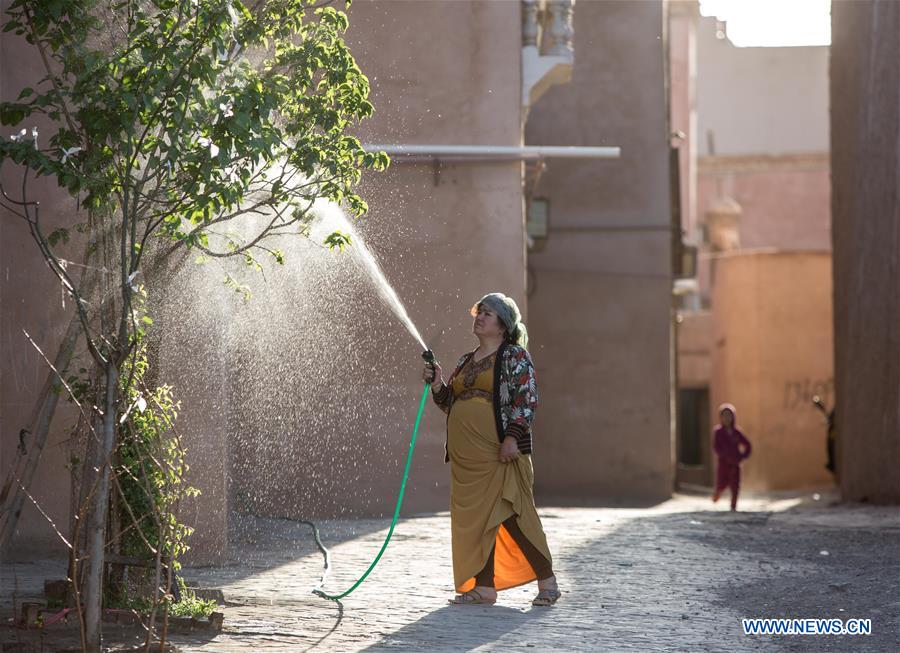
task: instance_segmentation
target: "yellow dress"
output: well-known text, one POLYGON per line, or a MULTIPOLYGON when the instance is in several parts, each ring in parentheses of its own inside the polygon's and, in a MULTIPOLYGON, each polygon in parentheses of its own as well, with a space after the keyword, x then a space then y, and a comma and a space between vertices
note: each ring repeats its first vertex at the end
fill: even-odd
POLYGON ((468 591, 475 586, 475 576, 483 569, 494 546, 495 586, 497 590, 506 589, 536 580, 536 575, 520 548, 501 523, 515 515, 520 529, 530 542, 550 561, 551 556, 533 498, 533 467, 530 455, 520 455, 512 463, 501 463, 499 459, 500 448, 493 408, 494 355, 480 361, 470 360, 453 380, 452 389, 455 399, 448 418, 448 449, 451 473, 451 523, 454 584, 458 592, 468 591))

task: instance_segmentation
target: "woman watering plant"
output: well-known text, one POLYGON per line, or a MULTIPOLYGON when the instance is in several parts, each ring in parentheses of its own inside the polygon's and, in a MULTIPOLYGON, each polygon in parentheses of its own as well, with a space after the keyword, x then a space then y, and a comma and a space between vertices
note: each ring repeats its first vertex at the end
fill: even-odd
POLYGON ((426 363, 423 378, 431 385, 434 402, 447 414, 446 460, 451 466, 451 522, 454 583, 458 593, 451 604, 494 604, 498 591, 537 580, 539 592, 532 603, 537 606, 552 606, 561 596, 553 571, 551 555, 533 499, 532 434, 531 426, 538 399, 534 369, 527 349, 527 332, 515 301, 499 292, 486 295, 472 308, 474 335, 479 339, 479 347, 463 356, 445 384, 439 363, 426 363))

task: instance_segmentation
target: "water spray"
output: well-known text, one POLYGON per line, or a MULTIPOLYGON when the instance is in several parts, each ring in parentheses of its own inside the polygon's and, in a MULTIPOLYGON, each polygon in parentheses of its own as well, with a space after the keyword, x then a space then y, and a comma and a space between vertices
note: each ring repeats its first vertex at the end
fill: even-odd
MULTIPOLYGON (((353 592, 368 577, 384 554, 398 521, 413 456, 414 449, 420 424, 428 394, 430 383, 434 382, 435 362, 436 362, 434 354, 431 350, 427 349, 422 353, 422 357, 431 368, 433 373, 430 382, 425 381, 410 442, 404 471, 393 517, 388 533, 380 550, 371 564, 358 580, 347 590, 342 593, 334 595, 326 593, 322 588, 325 583, 330 567, 330 556, 327 550, 319 544, 325 557, 325 570, 318 586, 311 591, 316 595, 329 600, 338 601, 353 592)), ((316 538, 318 544, 318 532, 314 527, 316 538)))

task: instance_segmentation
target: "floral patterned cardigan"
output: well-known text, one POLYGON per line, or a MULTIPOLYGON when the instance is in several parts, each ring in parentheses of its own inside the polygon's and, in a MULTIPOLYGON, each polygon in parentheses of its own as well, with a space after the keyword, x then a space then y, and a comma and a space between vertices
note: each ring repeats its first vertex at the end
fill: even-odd
MULTIPOLYGON (((534 368, 529 354, 526 349, 514 344, 504 342, 497 351, 496 360, 502 363, 494 366, 493 403, 498 439, 501 443, 507 435, 516 438, 519 450, 523 454, 531 454, 533 444, 532 423, 538 402, 538 396, 534 368)), ((474 354, 474 351, 461 357, 453 373, 447 382, 437 391, 433 391, 432 395, 435 402, 448 416, 455 400, 452 388, 452 381, 474 354)), ((445 443, 445 462, 449 462, 449 456, 446 452, 445 443)))

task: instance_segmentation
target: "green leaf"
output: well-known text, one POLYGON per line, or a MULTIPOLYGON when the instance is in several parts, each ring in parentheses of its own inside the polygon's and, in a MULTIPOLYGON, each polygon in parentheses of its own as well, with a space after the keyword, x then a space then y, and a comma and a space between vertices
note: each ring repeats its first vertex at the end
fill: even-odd
POLYGON ((64 244, 69 242, 69 234, 67 229, 63 228, 58 228, 52 232, 48 235, 47 240, 51 247, 55 247, 61 240, 64 244))
MULTIPOLYGON (((218 256, 245 256, 238 245, 221 245, 199 230, 184 238, 178 228, 184 218, 205 229, 214 220, 213 233, 229 234, 228 213, 237 215, 263 197, 264 212, 284 205, 283 232, 310 234, 306 205, 325 197, 344 204, 350 214, 362 215, 368 207, 357 189, 363 170, 383 170, 390 162, 385 153, 365 153, 353 131, 374 109, 369 101, 370 85, 342 37, 350 22, 345 12, 329 7, 311 8, 321 0, 281 0, 258 3, 252 13, 246 0, 113 0, 107 4, 76 0, 9 0, 3 30, 25 35, 52 57, 54 74, 21 89, 17 102, 0 103, 0 123, 17 126, 35 114, 56 123, 57 133, 41 139, 59 152, 76 146, 83 149, 64 166, 29 145, 0 139, 0 158, 48 176, 79 199, 78 208, 102 217, 85 224, 82 216, 65 226, 84 232, 86 241, 95 243, 99 228, 117 233, 133 224, 165 239, 164 248, 209 248, 218 256), (225 65, 218 60, 218 51, 233 47, 255 55, 225 65), (120 215, 120 197, 139 197, 132 214, 120 215), (297 180, 329 176, 329 181, 299 191, 297 180), (216 156, 197 142, 202 137, 219 148, 216 156), (226 116, 221 104, 230 104, 232 115, 226 116), (234 26, 227 5, 238 15, 234 26), (65 106, 75 124, 69 128, 65 106)), ((243 234, 240 243, 263 242, 276 263, 284 264, 284 253, 252 234, 243 234)), ((324 241, 331 250, 352 246, 350 235, 337 232, 324 241)), ((68 239, 64 229, 50 234, 55 245, 68 239)), ((253 270, 263 269, 251 254, 243 260, 253 270)), ((134 245, 131 260, 142 254, 139 243, 134 245)), ((239 283, 235 290, 248 297, 239 283)))
POLYGON ((341 252, 343 252, 344 248, 351 245, 351 238, 349 234, 336 231, 326 237, 324 244, 328 246, 330 250, 334 250, 336 248, 341 252))
POLYGON ((7 126, 13 126, 17 125, 25 119, 31 112, 27 106, 14 103, 5 102, 0 104, 0 124, 7 126))

